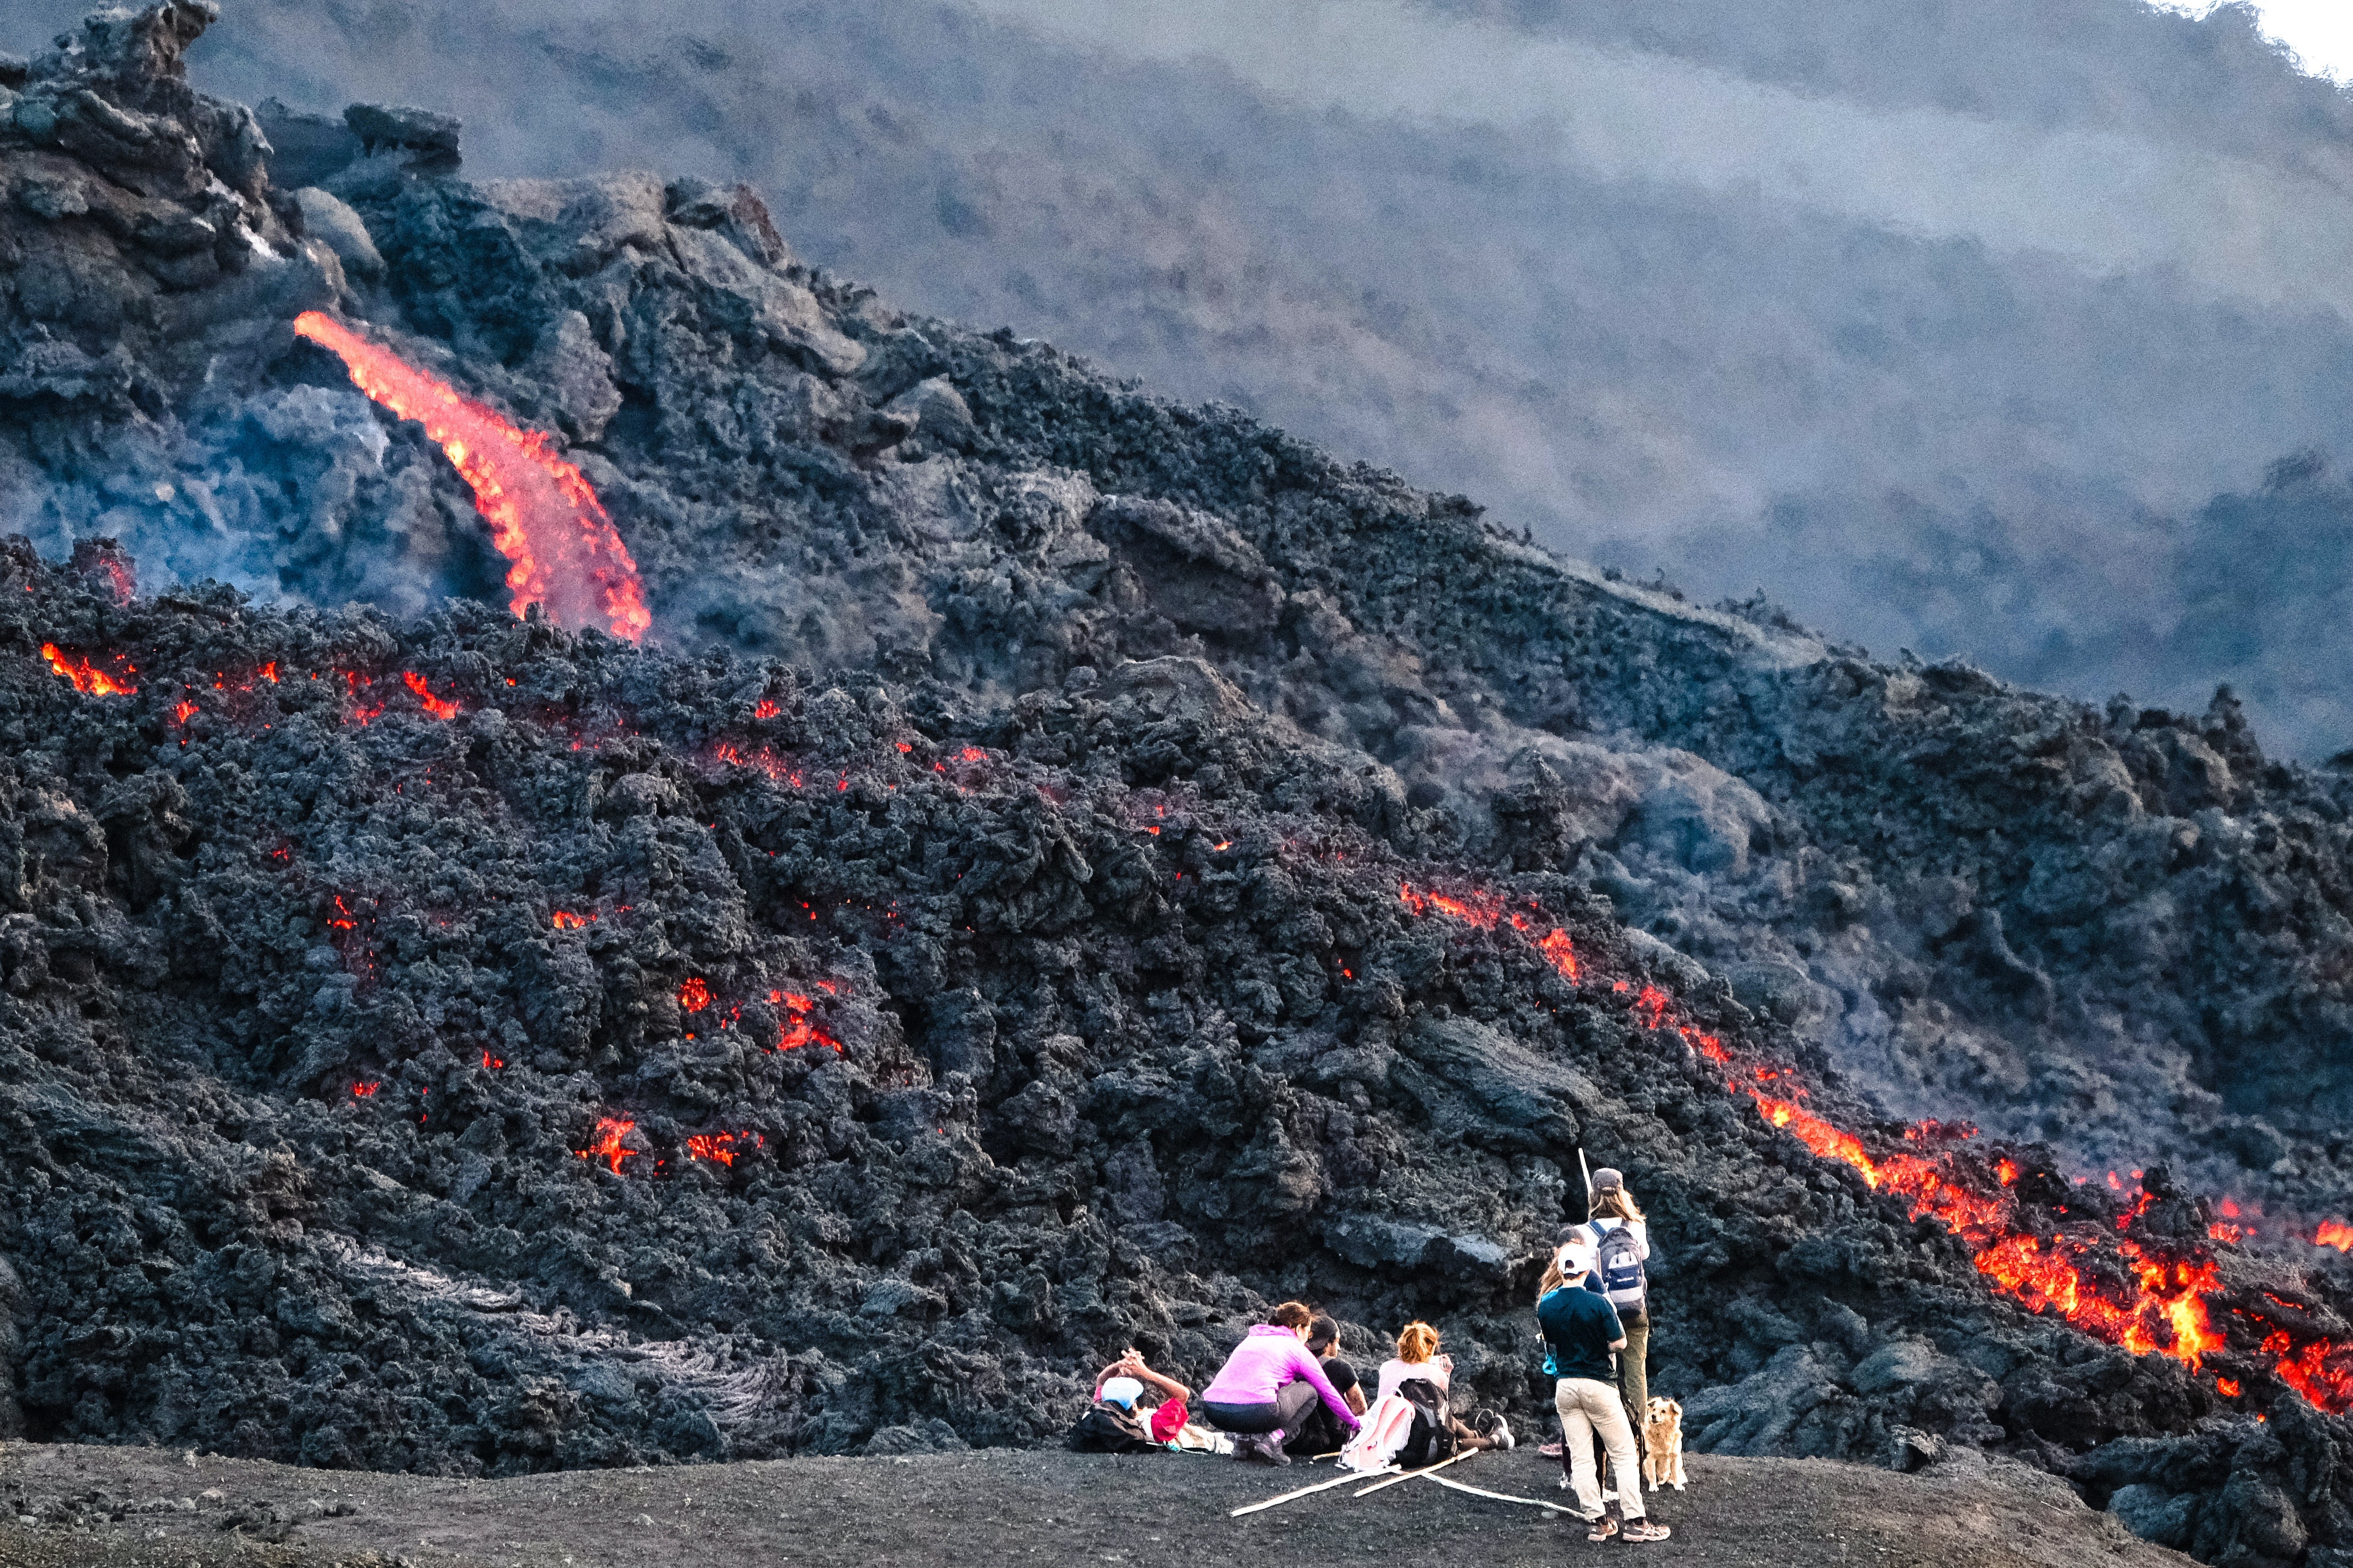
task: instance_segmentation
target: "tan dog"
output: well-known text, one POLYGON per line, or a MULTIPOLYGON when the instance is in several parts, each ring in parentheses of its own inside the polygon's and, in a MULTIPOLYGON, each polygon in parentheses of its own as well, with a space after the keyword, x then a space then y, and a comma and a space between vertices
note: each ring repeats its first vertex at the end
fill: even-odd
POLYGON ((1654 1396, 1649 1400, 1644 1425, 1642 1471, 1650 1490, 1656 1491, 1663 1483, 1679 1491, 1685 1489, 1686 1479, 1683 1451, 1682 1405, 1674 1400, 1654 1396))

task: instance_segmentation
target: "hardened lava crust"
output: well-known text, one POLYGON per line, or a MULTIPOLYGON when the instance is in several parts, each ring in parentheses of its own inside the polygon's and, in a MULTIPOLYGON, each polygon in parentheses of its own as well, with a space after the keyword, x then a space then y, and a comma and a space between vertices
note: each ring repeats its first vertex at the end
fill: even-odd
POLYGON ((2056 1471, 2148 1537, 2233 1564, 2338 1560, 2351 1287, 2319 1224, 2347 1212, 2348 780, 2266 761, 2225 693, 2204 716, 2082 708, 1953 666, 1878 665, 1753 605, 1701 608, 1543 554, 1455 498, 1332 459, 1228 409, 1173 407, 1039 344, 916 318, 800 265, 752 192, 661 177, 469 182, 447 117, 362 105, 340 121, 207 100, 180 69, 209 3, 100 14, 52 52, 0 68, 0 517, 22 535, 0 549, 0 1273, 13 1326, 5 1421, 45 1440, 196 1446, 246 1458, 438 1473, 1039 1443, 1068 1425, 1103 1359, 1133 1343, 1198 1383, 1270 1300, 1315 1299, 1365 1353, 1417 1314, 1446 1331, 1464 1398, 1541 1415, 1530 1298, 1546 1244, 1582 1208, 1575 1154, 1625 1169, 1662 1237, 1652 1375, 1704 1449, 1922 1465, 1978 1447, 2056 1471), (577 479, 643 582, 642 642, 536 602, 454 440, 372 405, 351 362, 379 352, 577 479))

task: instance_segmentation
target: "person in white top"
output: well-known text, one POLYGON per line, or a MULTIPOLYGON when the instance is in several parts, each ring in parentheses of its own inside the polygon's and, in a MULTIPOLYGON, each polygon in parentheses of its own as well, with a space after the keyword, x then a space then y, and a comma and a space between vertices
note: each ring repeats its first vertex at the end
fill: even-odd
MULTIPOLYGON (((1439 1352, 1440 1333, 1426 1322, 1413 1321, 1405 1326, 1397 1338, 1397 1356, 1381 1363, 1377 1374, 1376 1403, 1398 1393, 1402 1383, 1419 1379, 1434 1384, 1442 1396, 1451 1394, 1451 1357, 1439 1352)), ((1507 1450, 1515 1443, 1501 1415, 1488 1410, 1478 1411, 1479 1425, 1475 1427, 1453 1416, 1450 1409, 1448 1419, 1456 1437, 1463 1447, 1507 1450)))

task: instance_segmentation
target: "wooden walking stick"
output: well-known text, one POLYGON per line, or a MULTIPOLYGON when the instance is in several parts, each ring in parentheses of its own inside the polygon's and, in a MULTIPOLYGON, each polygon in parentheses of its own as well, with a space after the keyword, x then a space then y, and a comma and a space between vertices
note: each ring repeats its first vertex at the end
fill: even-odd
POLYGON ((1299 1498, 1353 1483, 1363 1479, 1361 1474, 1350 1473, 1324 1481, 1305 1486, 1275 1497, 1229 1510, 1229 1518, 1238 1517, 1272 1508, 1299 1498))
POLYGON ((1361 1498, 1382 1489, 1432 1473, 1472 1457, 1479 1449, 1467 1449, 1450 1458, 1418 1469, 1404 1471, 1376 1482, 1353 1494, 1353 1498, 1361 1498))
POLYGON ((1539 1499, 1530 1499, 1490 1491, 1445 1478, 1432 1476, 1435 1484, 1459 1491, 1492 1500, 1537 1507, 1554 1511, 1575 1515, 1576 1510, 1539 1499))

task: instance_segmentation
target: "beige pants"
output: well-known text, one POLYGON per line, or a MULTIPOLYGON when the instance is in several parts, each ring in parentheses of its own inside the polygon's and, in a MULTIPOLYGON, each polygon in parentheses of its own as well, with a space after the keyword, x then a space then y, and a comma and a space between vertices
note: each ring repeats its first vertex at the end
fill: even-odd
POLYGON ((1564 1458, 1580 1513, 1590 1521, 1603 1514, 1603 1506, 1594 1458, 1594 1439, 1597 1436, 1606 1450, 1614 1478, 1621 1517, 1630 1521, 1645 1517, 1635 1440, 1619 1390, 1610 1384, 1590 1379, 1563 1378, 1556 1381, 1556 1405, 1562 1423, 1564 1458))

